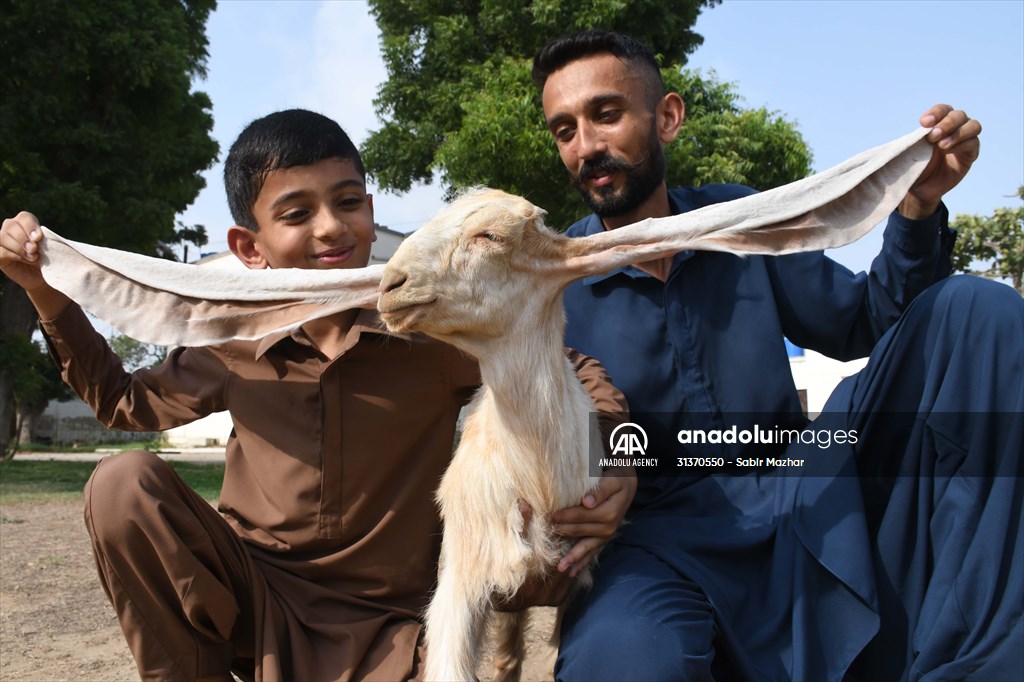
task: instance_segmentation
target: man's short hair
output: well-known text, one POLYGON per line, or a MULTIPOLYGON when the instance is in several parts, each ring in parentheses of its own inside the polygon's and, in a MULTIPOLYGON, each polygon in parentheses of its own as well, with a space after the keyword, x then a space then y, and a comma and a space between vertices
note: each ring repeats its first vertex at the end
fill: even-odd
POLYGON ((665 88, 658 63, 653 54, 646 46, 631 37, 618 33, 597 29, 590 29, 559 38, 545 45, 536 55, 533 62, 532 77, 538 88, 542 90, 549 76, 573 61, 600 54, 610 54, 627 61, 640 69, 646 84, 649 103, 655 106, 665 94, 665 88))
POLYGON ((254 231, 259 231, 253 211, 253 207, 263 187, 267 174, 272 171, 313 164, 326 159, 337 159, 351 161, 365 181, 365 170, 358 150, 338 123, 323 115, 303 109, 293 109, 273 113, 251 122, 240 134, 231 147, 224 166, 224 181, 230 212, 235 223, 254 231))

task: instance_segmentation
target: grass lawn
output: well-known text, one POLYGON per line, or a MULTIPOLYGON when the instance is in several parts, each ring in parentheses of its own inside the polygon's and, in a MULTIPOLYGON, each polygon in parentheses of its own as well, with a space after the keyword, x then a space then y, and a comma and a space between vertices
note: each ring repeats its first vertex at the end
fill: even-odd
MULTIPOLYGON (((0 503, 51 501, 69 501, 80 499, 86 482, 96 466, 96 462, 60 461, 36 461, 15 459, 0 462, 0 503)), ((206 499, 212 501, 219 497, 224 471, 224 464, 197 463, 173 461, 169 464, 188 485, 206 499)))

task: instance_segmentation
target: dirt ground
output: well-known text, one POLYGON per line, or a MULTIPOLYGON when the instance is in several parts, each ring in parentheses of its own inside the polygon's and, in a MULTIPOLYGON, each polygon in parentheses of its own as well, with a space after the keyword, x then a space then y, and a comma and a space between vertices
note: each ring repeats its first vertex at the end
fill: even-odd
POLYGON ((35 504, 25 503, 0 505, 0 678, 6 682, 23 681, 39 682, 90 680, 109 682, 138 680, 139 676, 108 601, 100 586, 85 529, 80 502, 35 504))
MULTIPOLYGON (((47 682, 66 681, 125 682, 139 679, 133 660, 124 641, 112 609, 99 583, 82 517, 81 504, 76 502, 60 503, 21 503, 0 505, 0 680, 7 682, 47 682)), ((552 623, 551 609, 545 609, 535 620, 538 628, 529 630, 527 640, 528 652, 523 680, 550 679, 550 652, 545 642, 552 623)), ((482 679, 488 679, 490 670, 486 660, 480 670, 482 679)))

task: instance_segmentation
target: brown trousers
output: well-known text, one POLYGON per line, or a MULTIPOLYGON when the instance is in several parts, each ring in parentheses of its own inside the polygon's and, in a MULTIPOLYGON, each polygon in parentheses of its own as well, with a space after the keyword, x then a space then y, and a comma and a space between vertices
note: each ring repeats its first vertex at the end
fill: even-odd
POLYGON ((254 630, 252 596, 267 589, 240 539, 215 509, 187 486, 163 460, 149 452, 130 452, 100 461, 85 489, 85 518, 102 584, 112 603, 143 680, 185 680, 226 673, 235 658, 252 658, 254 630))
POLYGON ((101 582, 114 608, 143 680, 190 680, 233 672, 243 679, 348 679, 354 677, 418 677, 423 651, 416 641, 417 623, 395 622, 381 631, 384 651, 415 648, 413 670, 389 673, 374 660, 385 654, 371 651, 339 673, 335 663, 330 664, 331 673, 318 672, 317 662, 290 661, 291 657, 314 658, 308 651, 301 655, 294 640, 296 619, 283 614, 270 586, 241 538, 211 505, 188 487, 166 462, 150 452, 128 452, 100 461, 85 489, 85 521, 92 543, 101 582), (355 670, 369 662, 376 666, 375 675, 355 670), (254 660, 258 640, 263 654, 272 662, 254 660))

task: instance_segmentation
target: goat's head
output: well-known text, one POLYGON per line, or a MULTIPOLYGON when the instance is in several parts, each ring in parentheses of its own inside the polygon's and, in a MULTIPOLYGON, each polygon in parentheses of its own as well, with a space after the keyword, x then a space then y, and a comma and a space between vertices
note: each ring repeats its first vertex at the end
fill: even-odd
POLYGON ((518 319, 531 319, 548 305, 568 280, 561 276, 566 238, 549 230, 543 223, 544 211, 522 198, 494 189, 476 189, 465 193, 425 225, 405 239, 384 270, 377 309, 391 331, 418 331, 456 343, 461 339, 495 337, 506 333, 518 319))

